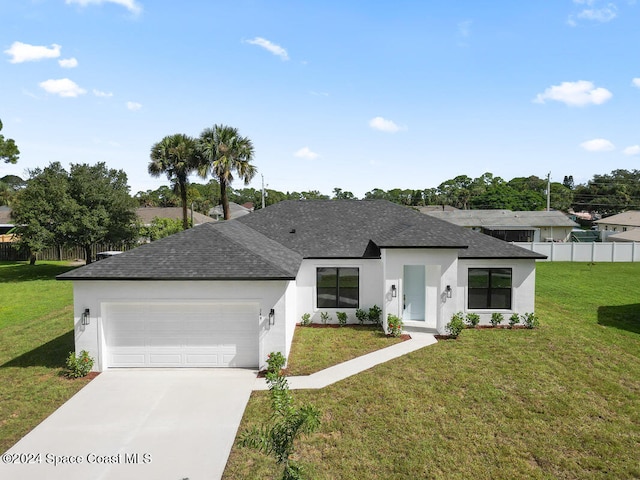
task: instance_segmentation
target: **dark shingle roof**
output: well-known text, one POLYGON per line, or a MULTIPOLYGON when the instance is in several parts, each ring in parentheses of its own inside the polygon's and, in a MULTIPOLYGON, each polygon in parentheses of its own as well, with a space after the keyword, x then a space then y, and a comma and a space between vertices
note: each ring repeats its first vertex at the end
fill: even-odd
POLYGON ((460 258, 546 258, 545 256, 488 236, 383 200, 359 201, 284 201, 235 220, 204 224, 124 253, 60 275, 60 279, 102 279, 169 280, 174 279, 211 280, 294 279, 303 258, 380 258, 380 248, 441 248, 458 249, 460 258))
POLYGON ((370 240, 382 247, 421 247, 444 248, 466 248, 465 244, 456 237, 456 231, 446 222, 435 221, 408 208, 382 200, 329 200, 295 201, 280 202, 237 220, 299 253, 306 258, 358 258, 364 255, 370 240))
POLYGON ((149 280, 225 280, 294 279, 302 259, 300 255, 247 227, 234 221, 215 223, 207 223, 120 254, 62 274, 57 278, 68 280, 81 279, 102 280, 122 279, 149 280))
POLYGON ((410 208, 382 200, 314 200, 310 201, 283 201, 237 220, 297 252, 305 258, 358 258, 371 254, 370 240, 379 248, 460 248, 460 257, 469 258, 547 258, 536 253, 480 233, 474 232, 433 217, 422 214, 410 208))

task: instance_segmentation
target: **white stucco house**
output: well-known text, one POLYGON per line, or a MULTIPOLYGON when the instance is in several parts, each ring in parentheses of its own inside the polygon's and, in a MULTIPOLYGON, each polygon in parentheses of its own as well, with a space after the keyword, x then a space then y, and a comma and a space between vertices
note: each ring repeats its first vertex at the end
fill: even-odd
POLYGON ((208 223, 66 273, 57 278, 74 282, 75 351, 87 350, 95 359, 95 371, 118 367, 265 367, 267 353, 278 350, 288 357, 296 324, 306 312, 319 324, 321 312, 329 312, 335 322, 336 312, 345 311, 354 324, 356 308, 382 307, 385 323, 388 313, 402 317, 406 328, 442 333, 454 312, 479 312, 485 324, 493 313, 534 312, 536 260, 545 256, 383 200, 284 201, 235 220, 208 223))

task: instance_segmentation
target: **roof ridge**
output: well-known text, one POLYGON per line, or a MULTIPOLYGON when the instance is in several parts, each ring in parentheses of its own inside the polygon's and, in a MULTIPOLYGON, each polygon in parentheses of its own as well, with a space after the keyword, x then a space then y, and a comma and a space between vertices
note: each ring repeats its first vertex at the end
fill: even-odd
MULTIPOLYGON (((288 274, 296 274, 298 273, 285 270, 279 265, 272 261, 269 257, 265 256, 264 250, 255 249, 248 245, 239 242, 222 230, 221 234, 228 238, 232 244, 243 248, 249 250, 271 266, 283 273, 288 274)), ((288 251, 294 256, 298 256, 302 257, 300 254, 292 250, 279 242, 270 238, 249 226, 231 219, 232 220, 226 220, 219 224, 217 223, 211 225, 213 226, 220 225, 223 230, 222 225, 230 223, 228 222, 233 222, 234 228, 239 225, 241 229, 248 229, 255 234, 279 246, 283 249, 288 251)))

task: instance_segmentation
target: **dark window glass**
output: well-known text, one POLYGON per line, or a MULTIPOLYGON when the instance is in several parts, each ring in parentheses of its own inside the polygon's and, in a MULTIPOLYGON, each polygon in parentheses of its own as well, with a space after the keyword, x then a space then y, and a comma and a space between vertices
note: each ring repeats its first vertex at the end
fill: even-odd
POLYGON ((359 308, 359 269, 355 268, 317 267, 317 304, 318 308, 359 308))
POLYGON ((470 268, 468 271, 468 309, 511 309, 512 289, 512 269, 508 268, 470 268))

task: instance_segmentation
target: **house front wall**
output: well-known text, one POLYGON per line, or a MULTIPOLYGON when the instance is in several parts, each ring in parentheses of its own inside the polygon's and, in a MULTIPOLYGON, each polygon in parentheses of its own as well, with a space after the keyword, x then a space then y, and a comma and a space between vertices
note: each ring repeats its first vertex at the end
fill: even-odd
POLYGON ((384 283, 383 288, 384 303, 383 314, 386 329, 386 321, 389 314, 397 316, 403 319, 405 327, 423 328, 443 333, 445 324, 444 319, 449 317, 455 310, 455 301, 458 270, 458 249, 382 249, 384 283), (403 317, 407 316, 406 300, 410 288, 408 276, 410 271, 416 271, 420 273, 420 283, 424 289, 419 301, 425 303, 421 311, 424 315, 424 319, 418 320, 411 320, 403 317), (446 292, 447 286, 451 286, 452 298, 448 298, 446 292))
POLYGON ((367 310, 374 305, 382 306, 383 285, 382 278, 382 261, 378 259, 304 259, 301 265, 296 279, 297 297, 297 310, 296 321, 300 322, 302 315, 306 313, 310 314, 312 323, 322 324, 321 313, 325 312, 330 315, 330 323, 337 323, 337 312, 342 311, 348 314, 348 323, 358 323, 355 314, 357 308, 319 308, 317 301, 317 269, 321 267, 358 268, 359 274, 359 308, 367 310))
MULTIPOLYGON (((492 313, 502 313, 506 322, 511 314, 516 313, 521 314, 534 312, 535 302, 535 269, 536 265, 534 259, 459 259, 457 267, 458 271, 457 276, 458 280, 457 295, 455 295, 455 310, 449 313, 462 312, 467 313, 472 312, 480 315, 480 324, 489 325, 492 313), (512 273, 511 309, 469 309, 468 304, 469 291, 468 284, 468 276, 469 268, 510 268, 512 273)), ((450 320, 451 315, 448 316, 445 323, 450 320)))
POLYGON ((257 356, 260 368, 266 368, 266 357, 269 352, 280 351, 288 357, 296 321, 296 307, 295 282, 291 281, 82 281, 75 280, 74 285, 74 328, 76 353, 86 349, 95 360, 94 371, 101 371, 109 368, 108 355, 105 333, 108 327, 109 317, 108 313, 110 305, 143 305, 147 304, 160 305, 182 305, 205 304, 215 305, 229 303, 255 305, 257 338, 255 343, 258 350, 257 356), (90 312, 88 325, 83 325, 82 316, 87 308, 90 312), (269 315, 272 308, 274 312, 273 319, 270 326, 269 315))

